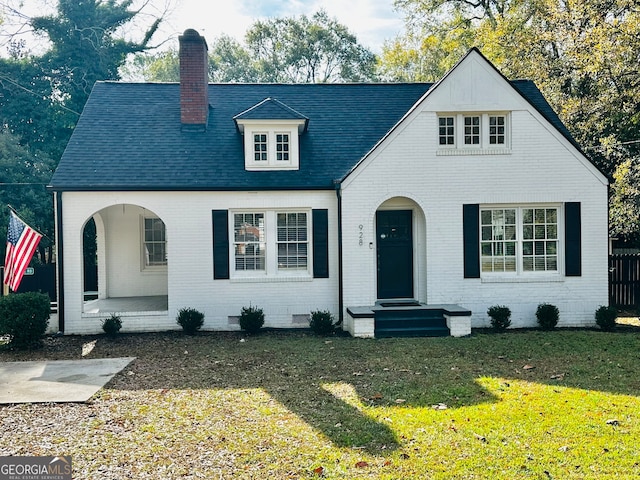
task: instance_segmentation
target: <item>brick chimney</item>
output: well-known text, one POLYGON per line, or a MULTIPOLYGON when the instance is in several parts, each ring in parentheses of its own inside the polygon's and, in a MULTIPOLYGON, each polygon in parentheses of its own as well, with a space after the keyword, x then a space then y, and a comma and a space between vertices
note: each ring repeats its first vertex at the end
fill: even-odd
POLYGON ((180 84, 180 96, 181 122, 184 127, 200 127, 204 130, 207 124, 209 108, 208 93, 208 48, 205 39, 192 29, 187 29, 179 38, 180 84))

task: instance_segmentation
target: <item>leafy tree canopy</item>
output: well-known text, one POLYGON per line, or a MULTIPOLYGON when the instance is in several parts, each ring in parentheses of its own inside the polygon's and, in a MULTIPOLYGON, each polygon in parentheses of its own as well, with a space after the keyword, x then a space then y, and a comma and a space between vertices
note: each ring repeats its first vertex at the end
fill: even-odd
MULTIPOLYGON (((53 209, 51 195, 44 189, 53 172, 53 160, 41 153, 33 153, 19 143, 18 137, 7 132, 0 132, 0 238, 6 238, 9 210, 6 205, 10 204, 28 224, 45 235, 39 246, 40 259, 44 264, 51 259, 50 249, 54 235, 54 230, 52 213, 53 209), (49 254, 44 254, 47 249, 49 254)), ((0 247, 0 256, 4 260, 5 242, 1 242, 0 247)))
POLYGON ((616 171, 616 182, 628 176, 621 171, 630 171, 640 156, 640 64, 640 4, 635 0, 395 0, 395 6, 405 14, 407 27, 406 33, 385 44, 379 65, 381 76, 387 80, 438 80, 470 47, 477 46, 508 78, 529 78, 535 81, 580 144, 598 167, 610 177, 616 171))
MULTIPOLYGON (((373 53, 358 43, 356 37, 343 25, 328 16, 326 12, 320 11, 309 17, 304 15, 290 18, 277 18, 255 22, 246 32, 244 44, 224 35, 214 40, 209 49, 210 63, 210 80, 214 82, 263 82, 286 83, 350 82, 369 81, 375 78, 376 57, 373 53)), ((141 76, 148 81, 179 81, 178 53, 174 50, 153 55, 137 55, 124 74, 132 78, 141 76)))

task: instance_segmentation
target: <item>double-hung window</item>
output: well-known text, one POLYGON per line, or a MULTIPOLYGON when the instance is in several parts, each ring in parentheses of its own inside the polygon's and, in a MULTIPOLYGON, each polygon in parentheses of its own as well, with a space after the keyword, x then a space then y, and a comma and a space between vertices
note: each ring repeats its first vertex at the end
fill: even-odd
POLYGON ((278 270, 306 270, 308 265, 308 225, 306 212, 296 212, 294 213, 277 213, 277 240, 278 270))
POLYGON ((164 222, 158 218, 154 218, 144 217, 143 222, 143 268, 167 266, 166 237, 166 231, 164 222))
POLYGON ((234 216, 234 235, 235 267, 236 271, 265 271, 265 222, 263 213, 236 213, 234 216))
POLYGON ((483 273, 506 272, 516 274, 525 274, 539 272, 558 272, 559 240, 559 208, 554 206, 540 206, 530 207, 480 208, 480 239, 481 269, 483 273))
POLYGON ((310 264, 309 253, 310 221, 308 211, 286 211, 267 210, 260 212, 233 212, 233 223, 234 227, 233 236, 235 273, 241 276, 291 274, 308 273, 310 264))

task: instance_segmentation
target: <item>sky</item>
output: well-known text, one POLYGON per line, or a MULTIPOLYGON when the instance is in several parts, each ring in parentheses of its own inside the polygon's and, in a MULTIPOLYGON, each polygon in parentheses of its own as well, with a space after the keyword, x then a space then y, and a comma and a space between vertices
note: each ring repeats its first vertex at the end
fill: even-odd
MULTIPOLYGON (((162 48, 178 46, 178 38, 188 27, 197 30, 211 44, 215 38, 225 34, 242 41, 246 30, 258 20, 280 17, 290 17, 304 14, 310 16, 321 9, 325 10, 331 18, 346 26, 356 37, 359 43, 377 54, 381 53, 385 40, 391 40, 404 31, 403 15, 393 9, 393 0, 184 0, 134 0, 133 9, 145 4, 136 26, 128 25, 130 37, 135 40, 141 40, 141 35, 134 35, 151 24, 153 20, 164 13, 165 19, 151 43, 162 44, 162 48)), ((5 56, 10 35, 5 34, 24 30, 24 16, 28 17, 55 13, 56 0, 0 0, 0 16, 4 15, 4 23, 0 37, 0 56, 5 56)), ((31 52, 37 54, 47 46, 44 42, 24 33, 20 37, 26 39, 31 52)))
MULTIPOLYGON (((170 0, 170 12, 162 29, 162 37, 176 37, 188 28, 194 28, 210 42, 222 34, 226 34, 241 40, 245 32, 256 20, 269 18, 298 16, 302 14, 309 16, 321 9, 325 10, 331 18, 335 18, 357 36, 358 42, 376 53, 380 53, 385 40, 389 40, 402 33, 404 25, 402 15, 393 9, 393 0, 243 0, 206 2, 208 0, 170 0)), ((155 8, 163 5, 161 0, 155 4, 155 8)))

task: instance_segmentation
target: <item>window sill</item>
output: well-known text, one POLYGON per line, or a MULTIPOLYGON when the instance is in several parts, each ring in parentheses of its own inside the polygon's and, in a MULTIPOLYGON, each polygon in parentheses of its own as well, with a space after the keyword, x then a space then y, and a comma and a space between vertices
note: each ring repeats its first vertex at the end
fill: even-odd
POLYGON ((276 164, 261 165, 253 164, 245 164, 245 169, 248 171, 274 171, 295 170, 299 170, 299 165, 295 164, 284 163, 280 165, 276 164))
POLYGON ((481 283, 560 283, 565 281, 565 277, 558 274, 552 275, 546 275, 524 275, 502 276, 487 276, 481 277, 481 283))
POLYGON ((441 148, 436 151, 436 156, 458 156, 481 155, 511 155, 511 150, 507 148, 441 148))
POLYGON ((268 275, 258 276, 237 276, 230 279, 231 283, 276 283, 299 282, 309 282, 313 281, 313 277, 310 274, 306 273, 303 275, 274 275, 266 276, 268 275))

